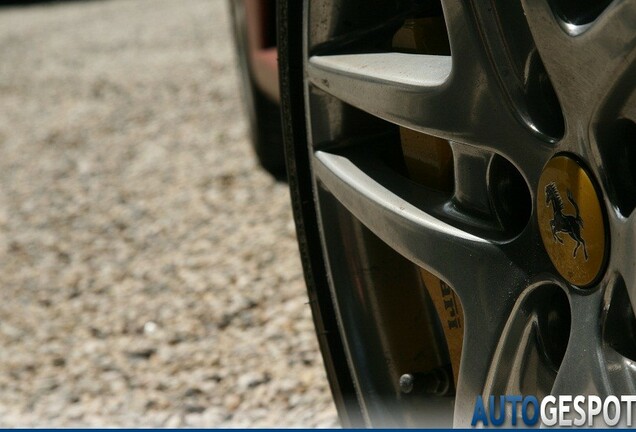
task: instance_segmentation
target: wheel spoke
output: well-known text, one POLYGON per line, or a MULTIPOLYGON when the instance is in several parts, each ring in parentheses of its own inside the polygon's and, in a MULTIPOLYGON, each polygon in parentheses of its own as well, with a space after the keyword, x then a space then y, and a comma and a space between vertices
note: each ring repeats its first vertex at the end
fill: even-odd
MULTIPOLYGON (((493 14, 493 5, 489 2, 442 0, 448 30, 453 62, 447 99, 441 106, 447 115, 451 112, 454 121, 452 130, 459 133, 449 135, 459 142, 478 145, 505 156, 527 169, 525 173, 529 179, 542 167, 550 156, 553 139, 546 136, 543 131, 539 131, 520 105, 520 95, 506 93, 504 80, 511 77, 502 77, 493 66, 493 62, 503 60, 492 57, 484 43, 484 29, 478 9, 488 10, 487 14, 493 14), (455 124, 457 118, 465 120, 455 124)), ((505 75, 512 75, 512 71, 506 70, 505 75)))
POLYGON ((493 157, 493 153, 478 148, 462 145, 452 144, 455 166, 455 184, 454 201, 460 206, 476 214, 487 216, 492 216, 490 195, 487 186, 487 171, 493 157))
POLYGON ((479 33, 479 27, 474 15, 473 6, 470 1, 465 1, 443 0, 442 2, 448 29, 449 39, 454 65, 461 77, 474 80, 476 77, 490 75, 490 61, 481 40, 479 33))
POLYGON ((594 94, 604 98, 616 83, 621 82, 623 76, 627 73, 632 75, 625 78, 629 80, 630 90, 633 89, 633 67, 636 57, 636 2, 632 0, 618 0, 613 2, 585 32, 579 38, 575 38, 577 45, 577 51, 585 63, 583 68, 593 82, 591 88, 594 94))
MULTIPOLYGON (((563 361, 562 367, 557 377, 553 390, 553 394, 588 394, 607 395, 611 393, 608 383, 608 377, 603 360, 598 329, 600 325, 597 311, 589 310, 593 302, 586 302, 582 304, 577 298, 573 307, 573 314, 577 320, 574 324, 570 342, 563 361), (584 309, 587 315, 578 315, 584 309)), ((597 293, 594 297, 599 302, 600 297, 597 293)))
POLYGON ((487 92, 471 95, 465 84, 457 85, 459 75, 451 76, 451 57, 390 53, 329 56, 315 56, 310 59, 308 73, 310 82, 323 91, 364 111, 386 120, 421 132, 455 141, 479 146, 507 156, 514 161, 524 161, 524 165, 530 167, 528 175, 533 176, 547 160, 551 152, 551 146, 530 134, 513 115, 505 104, 495 102, 487 92))
POLYGON ((566 116, 579 108, 576 101, 571 100, 572 95, 569 89, 580 84, 580 80, 586 80, 580 71, 581 66, 578 62, 578 56, 575 49, 574 38, 567 34, 559 19, 555 15, 546 0, 522 0, 522 4, 525 11, 529 26, 539 53, 547 70, 566 116))
POLYGON ((474 311, 467 311, 465 340, 456 405, 463 408, 455 410, 455 426, 469 426, 472 416, 476 395, 532 394, 541 397, 550 393, 556 376, 555 363, 559 361, 562 355, 558 351, 559 347, 565 348, 570 324, 567 296, 560 288, 542 281, 527 289, 528 282, 506 279, 514 295, 486 304, 479 305, 474 311), (551 319, 552 326, 547 332, 540 329, 551 319), (565 319, 554 325, 554 316, 563 316, 565 311, 565 319), (557 346, 557 352, 546 350, 546 346, 557 346), (546 335, 557 343, 545 342, 546 335))
MULTIPOLYGON (((528 117, 527 108, 521 109, 520 89, 511 90, 514 73, 510 69, 502 73, 492 64, 503 59, 494 57, 492 51, 488 50, 485 41, 487 37, 479 11, 487 10, 487 14, 494 15, 492 2, 454 1, 442 1, 447 24, 453 62, 448 94, 448 99, 442 106, 446 114, 452 113, 453 118, 466 118, 464 127, 461 123, 459 128, 452 129, 461 132, 456 135, 456 141, 485 146, 498 153, 506 155, 515 160, 525 160, 524 155, 550 148, 548 143, 554 140, 545 135, 545 131, 540 131, 528 117), (455 100, 456 104, 448 103, 455 100)), ((490 21, 497 22, 493 17, 489 17, 490 21)))
POLYGON ((454 262, 475 262, 474 257, 480 255, 485 258, 495 253, 495 248, 490 242, 449 225, 437 219, 406 200, 394 194, 368 176, 346 157, 322 152, 316 152, 314 168, 317 176, 329 191, 355 216, 380 238, 408 259, 429 270, 445 280, 454 273, 454 262), (454 256, 453 263, 448 260, 449 256, 454 256))
MULTIPOLYGON (((509 261, 495 242, 451 225, 437 217, 447 201, 437 193, 430 191, 427 196, 425 188, 405 190, 408 181, 402 184, 400 195, 395 194, 392 187, 387 184, 392 178, 381 184, 362 170, 348 157, 317 151, 314 160, 314 170, 321 183, 357 218, 382 240, 412 262, 427 269, 452 285, 461 297, 474 294, 473 285, 482 283, 499 286, 492 277, 497 277, 493 271, 493 265, 509 261), (456 263, 462 263, 463 272, 457 272, 456 263)), ((508 274, 519 275, 514 268, 507 265, 508 274)))
POLYGON ((446 88, 445 84, 451 72, 451 58, 447 56, 436 56, 395 53, 328 56, 315 56, 310 59, 308 72, 311 82, 324 91, 351 105, 391 122, 412 128, 424 124, 429 128, 438 131, 451 131, 451 122, 448 116, 435 109, 444 99, 446 88))
POLYGON ((636 2, 629 0, 616 0, 591 24, 576 26, 565 23, 558 18, 545 0, 522 0, 532 33, 542 58, 550 75, 566 115, 572 121, 587 123, 595 109, 604 101, 614 85, 630 68, 636 57, 636 35, 633 30, 636 26, 636 2))
POLYGON ((622 356, 615 351, 603 344, 599 330, 602 326, 602 316, 599 312, 599 307, 603 302, 604 289, 587 296, 572 296, 571 301, 573 322, 570 341, 552 391, 553 394, 594 394, 602 397, 610 395, 634 394, 636 390, 636 370, 634 362, 622 356))
POLYGON ((476 304, 474 308, 464 306, 465 318, 465 330, 460 371, 455 403, 454 427, 470 427, 476 397, 482 393, 487 381, 492 359, 495 354, 497 344, 513 302, 513 298, 508 298, 501 304, 493 299, 492 305, 489 309, 487 302, 482 304, 487 309, 480 311, 476 304))

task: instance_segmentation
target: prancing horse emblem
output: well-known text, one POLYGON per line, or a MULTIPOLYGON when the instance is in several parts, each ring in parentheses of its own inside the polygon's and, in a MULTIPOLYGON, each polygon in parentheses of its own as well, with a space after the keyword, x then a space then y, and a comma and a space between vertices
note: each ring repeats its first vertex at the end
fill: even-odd
POLYGON ((573 257, 576 258, 577 252, 580 246, 583 246, 585 261, 589 260, 585 242, 581 235, 581 229, 583 226, 583 221, 579 213, 579 208, 569 189, 567 191, 567 195, 568 199, 573 206, 576 212, 575 216, 564 214, 563 211, 564 205, 562 199, 555 183, 551 182, 545 186, 546 206, 552 203, 553 213, 553 219, 550 220, 550 226, 554 240, 562 244, 564 243, 557 233, 563 232, 569 235, 576 243, 573 253, 573 257))

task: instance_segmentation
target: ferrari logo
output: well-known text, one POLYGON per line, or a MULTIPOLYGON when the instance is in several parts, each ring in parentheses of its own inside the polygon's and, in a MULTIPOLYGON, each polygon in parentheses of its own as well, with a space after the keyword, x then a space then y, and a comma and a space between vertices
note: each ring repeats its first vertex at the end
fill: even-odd
POLYGON ((553 217, 550 221, 550 225, 552 233, 553 239, 561 244, 565 243, 558 234, 562 232, 570 236, 576 243, 572 256, 576 258, 578 249, 582 244, 584 253, 585 261, 588 261, 588 254, 585 242, 581 235, 581 228, 583 228, 583 220, 580 216, 579 211, 579 207, 574 199, 570 190, 566 191, 568 199, 575 209, 576 215, 568 215, 563 213, 564 205, 562 199, 555 183, 551 182, 545 187, 546 205, 552 205, 553 213, 553 217))
POLYGON ((537 193, 537 220, 540 233, 546 252, 559 274, 572 284, 582 287, 591 286, 601 274, 606 261, 608 236, 603 207, 592 178, 582 164, 572 157, 559 155, 548 162, 540 178, 537 193))

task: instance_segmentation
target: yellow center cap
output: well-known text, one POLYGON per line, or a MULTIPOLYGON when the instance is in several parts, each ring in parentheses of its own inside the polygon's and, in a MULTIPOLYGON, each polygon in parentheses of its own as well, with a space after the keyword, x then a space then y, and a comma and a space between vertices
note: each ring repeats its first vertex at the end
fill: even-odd
POLYGON ((540 231, 544 246, 552 262, 561 275, 572 284, 579 286, 586 286, 594 282, 602 268, 605 260, 606 232, 602 207, 594 184, 584 168, 575 160, 566 156, 557 156, 548 163, 540 178, 537 194, 537 212, 540 231))

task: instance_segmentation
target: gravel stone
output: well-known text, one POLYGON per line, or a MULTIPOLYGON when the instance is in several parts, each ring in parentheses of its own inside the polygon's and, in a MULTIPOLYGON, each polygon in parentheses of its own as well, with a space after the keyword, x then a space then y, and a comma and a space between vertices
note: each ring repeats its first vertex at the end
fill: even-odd
POLYGON ((258 168, 249 145, 246 119, 238 97, 240 89, 225 0, 133 0, 58 3, 0 9, 0 282, 0 426, 92 427, 96 426, 201 427, 337 426, 337 422, 307 306, 286 185, 276 182, 258 168))

